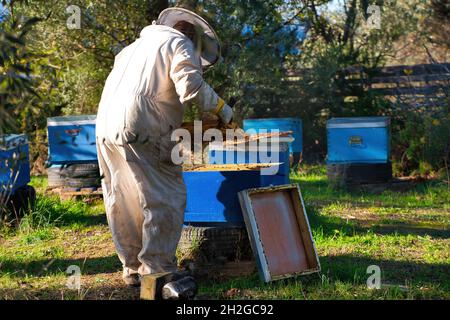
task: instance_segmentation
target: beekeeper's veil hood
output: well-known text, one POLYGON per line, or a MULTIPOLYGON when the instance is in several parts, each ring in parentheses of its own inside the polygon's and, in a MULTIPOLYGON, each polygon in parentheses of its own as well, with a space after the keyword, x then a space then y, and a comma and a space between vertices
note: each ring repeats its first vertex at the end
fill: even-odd
POLYGON ((163 10, 160 14, 156 23, 170 27, 174 27, 179 21, 185 21, 194 25, 196 30, 196 35, 193 41, 198 51, 201 58, 201 64, 203 69, 207 69, 216 63, 220 57, 220 45, 218 37, 213 28, 200 16, 186 9, 174 7, 163 10))

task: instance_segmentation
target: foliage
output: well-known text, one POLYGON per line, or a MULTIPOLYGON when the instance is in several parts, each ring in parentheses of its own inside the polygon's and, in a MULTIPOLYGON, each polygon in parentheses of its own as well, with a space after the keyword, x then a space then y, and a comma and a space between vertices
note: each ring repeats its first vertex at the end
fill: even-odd
POLYGON ((50 1, 38 1, 9 2, 10 11, 15 13, 6 17, 3 24, 7 25, 21 19, 25 20, 31 17, 40 17, 40 23, 34 24, 26 43, 26 49, 36 54, 27 56, 27 66, 32 66, 33 78, 32 88, 38 93, 34 99, 21 99, 21 107, 17 101, 14 104, 14 117, 19 124, 13 130, 30 134, 32 142, 30 146, 31 162, 35 173, 43 172, 47 155, 46 138, 46 118, 52 116, 86 114, 95 114, 105 80, 114 61, 114 56, 120 48, 129 44, 139 35, 140 30, 156 16, 156 9, 167 1, 87 1, 75 1, 71 4, 78 5, 81 9, 81 30, 69 29, 66 24, 70 15, 66 10, 68 3, 54 0, 50 1))
POLYGON ((58 66, 54 64, 50 53, 43 48, 34 45, 35 39, 35 33, 39 25, 45 22, 45 16, 37 17, 32 15, 26 16, 17 13, 11 9, 11 13, 4 17, 0 23, 1 58, 0 63, 0 133, 28 133, 32 141, 30 147, 32 164, 38 158, 42 158, 42 155, 46 155, 47 149, 42 144, 42 133, 46 127, 46 117, 60 113, 60 99, 55 90, 59 85, 57 76, 58 66))
MULTIPOLYGON (((23 54, 34 53, 15 60, 25 62, 31 76, 26 79, 36 94, 28 93, 26 99, 19 99, 8 88, 8 112, 19 124, 18 129, 32 134, 40 141, 32 147, 32 161, 45 156, 45 120, 47 116, 77 114, 95 114, 105 80, 113 64, 115 54, 138 37, 141 29, 152 22, 165 7, 175 5, 195 10, 207 19, 217 32, 222 43, 222 61, 205 73, 205 79, 227 100, 235 96, 239 99, 235 106, 236 120, 252 117, 300 117, 304 126, 304 153, 306 160, 314 154, 319 161, 326 155, 325 123, 330 116, 388 115, 388 102, 372 93, 365 85, 351 86, 341 70, 350 67, 363 67, 369 77, 373 76, 372 71, 390 61, 396 54, 396 43, 413 33, 421 45, 427 41, 432 31, 421 27, 428 22, 438 23, 446 13, 441 1, 413 0, 391 1, 367 1, 361 0, 339 1, 336 11, 327 9, 330 0, 274 1, 250 0, 187 0, 181 1, 151 0, 147 1, 77 0, 70 3, 81 7, 81 29, 69 29, 66 23, 71 14, 66 11, 67 4, 58 0, 14 1, 14 14, 2 23, 12 26, 14 21, 38 17, 43 20, 34 25, 26 46, 22 45, 23 54), (379 29, 370 27, 368 9, 370 4, 380 5, 381 11, 379 29), (309 31, 305 40, 298 36, 299 27, 309 31), (294 78, 288 75, 293 71, 298 75, 294 78)), ((390 114, 399 125, 392 134, 402 147, 397 150, 397 144, 393 144, 394 160, 401 164, 405 149, 402 136, 408 135, 404 117, 398 114, 390 114)), ((409 173, 418 168, 420 161, 412 161, 397 172, 409 173)), ((200 116, 194 105, 185 113, 186 121, 200 116)), ((429 166, 435 169, 442 165, 442 156, 433 156, 429 166)), ((445 33, 439 33, 437 40, 442 43, 445 33)), ((9 74, 21 74, 19 70, 9 74)), ((10 40, 0 38, 5 43, 10 40)), ((416 135, 415 140, 422 138, 416 135)))
POLYGON ((87 209, 87 204, 80 202, 62 202, 58 199, 38 195, 35 205, 24 211, 24 215, 20 222, 19 232, 28 233, 42 229, 44 229, 62 225, 69 219, 77 219, 82 220, 80 218, 87 209))
POLYGON ((450 117, 447 115, 438 116, 430 114, 417 114, 409 111, 406 116, 396 120, 393 125, 398 133, 393 136, 393 143, 396 147, 394 151, 393 157, 398 160, 395 164, 394 169, 398 175, 409 174, 424 176, 432 176, 438 168, 443 170, 439 173, 448 179, 448 172, 450 140, 450 117))
POLYGON ((295 6, 294 2, 278 0, 268 2, 259 0, 236 0, 230 1, 216 0, 214 1, 191 1, 189 5, 184 6, 195 10, 205 17, 218 34, 222 45, 222 61, 213 68, 205 73, 205 78, 226 101, 235 96, 237 100, 235 107, 235 119, 239 122, 245 117, 271 113, 280 111, 279 105, 282 104, 283 90, 283 75, 284 63, 288 55, 297 45, 300 41, 296 34, 296 28, 291 29, 287 27, 301 25, 299 17, 303 8, 295 6))
POLYGON ((424 21, 424 25, 425 29, 428 33, 427 37, 430 42, 444 45, 448 51, 450 47, 450 27, 448 23, 448 18, 450 14, 450 7, 447 0, 431 0, 431 6, 432 12, 424 21))
POLYGON ((0 31, 0 134, 12 129, 18 125, 16 116, 25 111, 24 108, 25 104, 24 100, 29 99, 37 95, 35 88, 36 83, 32 76, 33 69, 29 62, 32 54, 25 45, 26 38, 33 25, 39 20, 33 18, 22 21, 14 20, 9 24, 4 23, 0 31))
MULTIPOLYGON (((417 17, 410 14, 412 2, 408 1, 389 2, 385 1, 378 2, 381 11, 379 29, 370 27, 367 13, 368 1, 355 1, 339 2, 340 6, 337 11, 331 12, 322 8, 331 1, 301 1, 306 6, 305 17, 309 21, 310 25, 308 36, 301 46, 301 56, 289 59, 288 69, 295 70, 300 78, 292 81, 292 89, 298 92, 300 97, 291 104, 287 104, 284 108, 289 108, 291 112, 285 112, 299 117, 303 120, 305 131, 304 152, 307 159, 309 154, 321 154, 323 159, 326 153, 326 139, 325 126, 327 118, 335 116, 367 116, 386 115, 388 103, 382 97, 376 96, 370 91, 364 83, 354 86, 349 86, 350 82, 343 71, 350 67, 363 68, 368 77, 372 76, 374 70, 384 64, 392 52, 394 44, 403 34, 414 31, 417 17)), ((292 91, 286 94, 292 95, 292 91)))
POLYGON ((145 13, 142 3, 139 7, 124 1, 76 1, 70 4, 79 6, 81 10, 81 29, 69 29, 67 25, 71 14, 66 11, 68 5, 62 1, 35 1, 16 7, 16 13, 25 16, 32 16, 47 17, 45 21, 37 26, 33 33, 33 41, 28 45, 46 53, 49 57, 48 64, 57 67, 57 74, 58 86, 54 94, 58 107, 57 114, 82 114, 95 113, 105 79, 113 63, 114 55, 121 46, 128 45, 137 35, 137 30, 145 13), (115 18, 111 19, 113 13, 115 18))

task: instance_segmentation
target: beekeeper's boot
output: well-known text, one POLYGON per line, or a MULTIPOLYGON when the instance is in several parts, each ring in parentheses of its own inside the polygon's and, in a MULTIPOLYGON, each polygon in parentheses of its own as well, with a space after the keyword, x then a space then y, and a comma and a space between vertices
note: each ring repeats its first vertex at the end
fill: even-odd
POLYGON ((140 275, 137 273, 131 273, 126 269, 124 269, 122 278, 126 285, 133 287, 139 287, 141 283, 140 275))

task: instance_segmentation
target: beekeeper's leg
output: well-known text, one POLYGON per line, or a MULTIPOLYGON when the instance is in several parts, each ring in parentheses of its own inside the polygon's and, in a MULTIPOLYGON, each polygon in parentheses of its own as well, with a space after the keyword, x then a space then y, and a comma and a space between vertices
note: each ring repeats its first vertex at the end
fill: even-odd
POLYGON ((139 255, 139 259, 142 264, 139 270, 139 274, 145 274, 166 271, 177 271, 177 264, 175 255, 177 246, 180 239, 184 218, 184 214, 186 206, 186 191, 181 170, 174 170, 174 166, 160 164, 159 168, 155 169, 155 175, 161 175, 154 185, 154 190, 158 190, 165 195, 165 199, 162 205, 158 202, 151 204, 150 209, 145 214, 145 219, 143 227, 143 248, 139 255))
POLYGON ((139 260, 142 264, 138 271, 142 275, 163 272, 172 272, 177 270, 175 254, 181 234, 186 203, 186 191, 182 175, 182 168, 166 162, 161 162, 161 158, 154 148, 144 144, 134 144, 129 147, 133 158, 129 163, 137 183, 144 221, 142 228, 142 249, 139 254, 139 260))
POLYGON ((98 157, 102 178, 102 185, 108 224, 110 228, 118 256, 123 265, 123 278, 127 284, 137 285, 139 263, 138 255, 142 248, 142 225, 143 221, 137 187, 127 162, 124 156, 125 152, 123 147, 115 145, 102 143, 97 143, 98 147, 98 157))

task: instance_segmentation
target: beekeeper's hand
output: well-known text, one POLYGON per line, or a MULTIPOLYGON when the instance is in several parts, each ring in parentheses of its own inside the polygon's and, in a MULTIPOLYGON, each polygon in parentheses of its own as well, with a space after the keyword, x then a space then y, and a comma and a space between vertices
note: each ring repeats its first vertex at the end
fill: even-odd
POLYGON ((223 123, 226 125, 230 123, 233 117, 233 110, 228 104, 227 105, 223 99, 219 98, 218 101, 218 105, 217 103, 216 109, 214 113, 218 115, 223 123))

